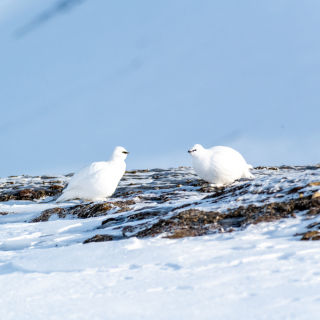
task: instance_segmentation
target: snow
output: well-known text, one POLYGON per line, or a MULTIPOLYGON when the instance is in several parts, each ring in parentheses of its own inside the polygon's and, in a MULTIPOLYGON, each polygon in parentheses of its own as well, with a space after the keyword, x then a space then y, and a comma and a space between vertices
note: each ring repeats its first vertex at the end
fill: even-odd
POLYGON ((259 226, 242 234, 189 238, 181 240, 155 239, 139 240, 135 238, 128 240, 45 249, 2 252, 0 272, 1 308, 4 319, 145 319, 192 318, 207 319, 213 317, 228 319, 306 319, 316 314, 319 309, 319 283, 320 249, 318 243, 293 241, 290 237, 280 236, 281 230, 286 227, 279 222, 269 227, 259 226))
MULTIPOLYGON (((320 249, 318 241, 302 241, 294 234, 305 231, 310 222, 320 222, 320 216, 306 220, 303 212, 292 218, 254 225, 228 233, 214 233, 206 236, 177 239, 166 239, 161 235, 151 238, 122 238, 112 226, 97 230, 106 216, 80 219, 71 216, 61 219, 55 214, 47 222, 29 223, 44 210, 58 206, 49 198, 33 201, 10 201, 0 203, 0 212, 10 212, 0 218, 0 299, 1 319, 221 319, 307 319, 316 317, 319 311, 320 249), (83 241, 97 234, 113 234, 120 240, 97 243, 83 244, 83 241)), ((300 196, 296 194, 287 194, 288 189, 298 186, 304 187, 311 182, 320 180, 320 169, 311 166, 272 170, 263 169, 252 171, 256 177, 241 201, 236 201, 237 195, 232 195, 215 203, 203 201, 194 207, 209 210, 225 210, 229 206, 236 206, 253 203, 283 201, 300 196), (255 190, 268 190, 276 188, 278 193, 251 193, 255 190), (281 192, 284 197, 276 197, 281 192)), ((145 189, 144 195, 159 194, 166 189, 154 190, 154 185, 160 186, 174 184, 179 175, 185 179, 195 178, 193 170, 185 168, 154 171, 136 174, 127 173, 119 188, 150 187, 145 189), (162 179, 151 179, 157 174, 162 175, 162 179)), ((203 199, 204 195, 191 186, 183 188, 187 190, 174 200, 160 204, 150 200, 148 206, 163 209, 203 199)), ((11 181, 27 186, 41 184, 41 178, 22 177, 0 179, 3 190, 10 188, 4 183, 11 181)), ((110 214, 114 217, 125 217, 144 204, 140 201, 128 212, 110 214)), ((51 181, 59 181, 64 185, 71 177, 53 175, 51 181)), ((310 186, 298 191, 310 194, 320 188, 310 186)), ((75 205, 75 203, 58 205, 66 207, 75 205)), ((236 185, 245 184, 249 181, 239 181, 236 185)), ((123 227, 129 222, 122 222, 123 227)))

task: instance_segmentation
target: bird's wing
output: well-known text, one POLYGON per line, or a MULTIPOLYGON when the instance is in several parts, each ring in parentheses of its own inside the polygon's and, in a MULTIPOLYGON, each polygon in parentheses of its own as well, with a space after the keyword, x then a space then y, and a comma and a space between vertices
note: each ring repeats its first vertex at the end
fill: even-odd
POLYGON ((82 168, 76 173, 75 174, 70 181, 66 190, 70 190, 75 188, 82 184, 84 182, 90 180, 102 169, 106 167, 107 163, 105 162, 96 162, 82 168))

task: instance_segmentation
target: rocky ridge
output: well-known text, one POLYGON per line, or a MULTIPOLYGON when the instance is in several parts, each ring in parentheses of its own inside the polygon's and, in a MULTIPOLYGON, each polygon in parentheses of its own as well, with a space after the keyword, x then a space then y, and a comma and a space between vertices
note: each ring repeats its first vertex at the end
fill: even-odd
MULTIPOLYGON (((230 186, 218 188, 212 188, 204 181, 198 178, 192 169, 183 167, 178 168, 128 171, 122 179, 116 192, 113 197, 104 202, 96 203, 83 203, 78 200, 63 206, 59 205, 41 212, 28 221, 32 223, 43 223, 56 219, 92 219, 105 217, 99 226, 95 228, 95 235, 87 239, 84 243, 116 240, 131 237, 139 238, 160 236, 172 239, 193 236, 199 236, 222 232, 231 232, 244 229, 249 225, 261 223, 270 223, 279 219, 294 218, 298 215, 303 215, 303 220, 311 220, 305 231, 296 235, 302 240, 320 240, 320 223, 312 221, 320 215, 320 199, 318 191, 320 187, 320 166, 307 166, 257 167, 252 170, 256 180, 236 181, 230 186)), ((0 180, 0 202, 11 201, 29 201, 35 203, 53 203, 67 184, 72 174, 67 175, 32 177, 26 176, 10 177, 0 180)), ((13 214, 0 211, 0 215, 13 214)))

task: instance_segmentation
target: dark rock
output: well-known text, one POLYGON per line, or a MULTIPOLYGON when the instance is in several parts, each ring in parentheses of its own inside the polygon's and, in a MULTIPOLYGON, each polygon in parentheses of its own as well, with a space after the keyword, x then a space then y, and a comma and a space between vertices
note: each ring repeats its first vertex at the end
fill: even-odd
MULTIPOLYGON (((308 198, 294 199, 287 202, 278 202, 264 205, 259 207, 254 205, 245 206, 241 206, 235 209, 229 209, 227 213, 223 213, 212 211, 203 211, 196 209, 191 209, 181 212, 177 215, 169 219, 161 219, 146 229, 142 230, 134 235, 138 237, 148 237, 163 233, 169 233, 168 238, 176 238, 186 236, 197 236, 221 231, 225 229, 232 230, 236 228, 241 228, 251 224, 257 224, 263 222, 272 222, 284 218, 295 217, 295 212, 303 211, 312 208, 312 214, 320 214, 320 201, 308 198)), ((138 219, 138 217, 134 216, 132 218, 138 219)), ((306 214, 311 214, 309 210, 306 214)))
POLYGON ((161 219, 156 223, 147 229, 141 231, 136 234, 137 237, 145 237, 154 236, 165 232, 174 234, 177 230, 183 229, 184 231, 182 234, 180 231, 179 235, 183 234, 187 235, 192 233, 193 236, 199 235, 203 235, 211 232, 219 226, 221 226, 216 223, 218 222, 220 213, 218 212, 206 211, 202 211, 195 209, 189 209, 189 210, 181 212, 176 216, 170 219, 161 219), (210 229, 207 225, 211 224, 210 229))
POLYGON ((95 236, 84 241, 83 244, 94 242, 99 242, 112 241, 113 239, 113 237, 109 235, 95 235, 95 236))
POLYGON ((37 193, 31 189, 23 189, 25 190, 21 190, 19 194, 22 200, 31 200, 37 197, 37 193))
POLYGON ((316 227, 319 227, 320 229, 320 222, 316 222, 312 223, 306 227, 309 229, 316 227))
POLYGON ((190 202, 189 204, 185 204, 175 208, 171 211, 173 211, 187 207, 192 205, 190 202))
POLYGON ((107 219, 103 221, 102 221, 101 225, 104 225, 110 222, 113 222, 118 220, 115 218, 110 218, 108 219, 107 219))
POLYGON ((122 232, 124 237, 130 237, 134 236, 140 231, 147 229, 150 224, 148 223, 143 223, 139 224, 131 225, 123 227, 122 232))
POLYGON ((292 189, 288 191, 288 194, 291 194, 296 193, 300 190, 304 188, 302 187, 294 187, 296 188, 292 188, 292 189))
POLYGON ((47 194, 45 190, 43 189, 38 189, 40 190, 35 190, 37 194, 37 199, 43 198, 43 197, 47 196, 47 194))
POLYGON ((193 237, 201 235, 197 231, 190 229, 181 229, 179 230, 175 230, 173 234, 174 235, 171 235, 163 238, 176 239, 188 237, 193 237))
POLYGON ((19 194, 20 193, 5 193, 0 196, 0 202, 5 202, 11 200, 15 200, 19 199, 20 200, 21 198, 19 194))
POLYGON ((127 206, 134 205, 136 202, 135 201, 131 199, 131 200, 122 201, 118 201, 112 202, 112 206, 113 205, 120 208, 120 210, 117 210, 117 214, 118 213, 129 211, 131 210, 131 208, 127 206))
POLYGON ((40 188, 32 189, 31 189, 27 188, 29 189, 24 189, 20 191, 16 192, 11 192, 5 193, 0 195, 0 202, 5 202, 11 200, 31 200, 38 199, 49 196, 53 196, 61 193, 61 189, 53 190, 40 188))
POLYGON ((60 190, 64 188, 63 186, 59 185, 52 185, 52 187, 51 185, 49 189, 54 190, 60 190))
MULTIPOLYGON (((43 211, 39 217, 29 222, 49 221, 48 220, 52 214, 58 213, 59 218, 65 218, 67 214, 71 215, 80 219, 84 219, 101 216, 107 215, 109 211, 116 208, 121 208, 116 211, 117 213, 124 212, 131 210, 128 206, 135 204, 135 200, 129 200, 125 201, 107 202, 95 204, 93 203, 77 205, 75 206, 63 209, 59 207, 54 208, 43 211)), ((56 190, 51 191, 55 192, 56 190)))
POLYGON ((320 232, 318 231, 310 231, 305 233, 304 233, 302 238, 301 239, 302 241, 313 240, 320 240, 320 232))
POLYGON ((137 221, 151 218, 156 217, 160 215, 161 215, 161 211, 145 211, 141 212, 127 216, 127 221, 137 221))
POLYGON ((67 215, 67 210, 63 208, 59 207, 57 207, 55 208, 46 210, 42 212, 40 216, 31 220, 30 223, 43 222, 44 222, 48 221, 53 214, 58 214, 59 218, 65 218, 66 213, 67 215))
POLYGON ((79 205, 71 208, 69 212, 72 215, 77 217, 78 218, 83 219, 100 216, 107 215, 108 211, 109 211, 115 207, 110 203, 106 202, 104 203, 79 205))

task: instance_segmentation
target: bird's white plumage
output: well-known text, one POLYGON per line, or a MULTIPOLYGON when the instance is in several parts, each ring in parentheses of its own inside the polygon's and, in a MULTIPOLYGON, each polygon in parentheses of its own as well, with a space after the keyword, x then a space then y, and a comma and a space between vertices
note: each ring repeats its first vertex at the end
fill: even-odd
POLYGON ((248 169, 253 167, 248 165, 240 153, 233 149, 228 147, 219 146, 208 149, 203 148, 201 145, 197 144, 188 151, 192 155, 193 167, 199 177, 208 182, 216 186, 220 186, 229 184, 240 178, 255 179, 248 169))
POLYGON ((79 170, 71 179, 66 189, 64 190, 62 195, 58 198, 56 202, 61 202, 78 198, 87 201, 100 201, 105 199, 105 197, 110 197, 115 191, 120 180, 125 172, 126 166, 125 160, 128 152, 123 147, 116 147, 109 161, 95 162, 79 170))

